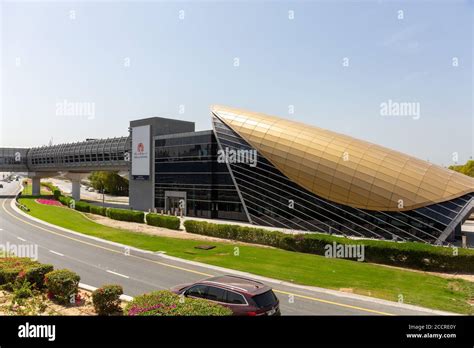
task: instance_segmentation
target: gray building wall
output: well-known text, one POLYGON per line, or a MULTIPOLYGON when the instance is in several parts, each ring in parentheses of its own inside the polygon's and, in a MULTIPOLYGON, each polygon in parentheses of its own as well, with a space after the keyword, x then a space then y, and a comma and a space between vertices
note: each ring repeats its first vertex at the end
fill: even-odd
MULTIPOLYGON (((129 204, 132 209, 147 211, 154 207, 154 137, 163 135, 181 133, 192 132, 195 130, 195 126, 194 122, 183 121, 157 117, 143 119, 130 121, 130 128, 139 126, 150 125, 150 143, 148 148, 151 149, 150 160, 150 175, 148 180, 134 180, 132 175, 130 173, 129 184, 129 204)), ((133 138, 133 133, 131 135, 133 138)))

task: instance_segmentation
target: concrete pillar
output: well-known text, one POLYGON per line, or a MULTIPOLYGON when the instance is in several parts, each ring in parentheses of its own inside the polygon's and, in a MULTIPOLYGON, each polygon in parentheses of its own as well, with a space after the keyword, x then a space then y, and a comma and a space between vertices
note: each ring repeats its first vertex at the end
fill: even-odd
POLYGON ((81 180, 79 179, 73 179, 72 181, 71 179, 72 185, 72 198, 77 201, 81 200, 80 199, 80 190, 81 180))
POLYGON ((56 172, 28 172, 27 175, 32 181, 32 195, 40 195, 41 193, 41 181, 40 183, 41 178, 47 178, 56 176, 59 174, 56 172))
POLYGON ((37 196, 41 194, 41 178, 39 177, 32 177, 32 195, 33 195, 37 196))
POLYGON ((462 237, 462 248, 467 248, 467 235, 464 233, 463 232, 461 239, 462 237))
POLYGON ((89 175, 89 173, 69 172, 63 174, 64 177, 70 180, 72 184, 72 188, 71 193, 73 199, 77 201, 80 200, 80 195, 81 181, 89 175))

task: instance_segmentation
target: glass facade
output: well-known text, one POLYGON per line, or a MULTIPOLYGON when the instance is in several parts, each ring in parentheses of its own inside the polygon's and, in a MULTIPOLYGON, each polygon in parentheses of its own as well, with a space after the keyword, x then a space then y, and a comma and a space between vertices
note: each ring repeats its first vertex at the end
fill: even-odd
POLYGON ((217 144, 213 131, 205 131, 155 137, 155 207, 159 211, 179 213, 179 200, 185 201, 183 215, 197 217, 248 221, 243 211, 241 203, 225 163, 217 163, 217 144))
POLYGON ((321 198, 290 180, 235 132, 222 122, 218 117, 214 116, 213 121, 215 133, 222 148, 228 148, 235 151, 244 150, 257 152, 257 164, 254 168, 247 163, 228 163, 232 172, 250 218, 254 224, 343 235, 359 237, 393 240, 406 240, 434 243, 443 235, 456 229, 451 225, 467 207, 471 206, 474 194, 470 193, 458 198, 416 209, 402 212, 365 210, 340 204, 321 198))

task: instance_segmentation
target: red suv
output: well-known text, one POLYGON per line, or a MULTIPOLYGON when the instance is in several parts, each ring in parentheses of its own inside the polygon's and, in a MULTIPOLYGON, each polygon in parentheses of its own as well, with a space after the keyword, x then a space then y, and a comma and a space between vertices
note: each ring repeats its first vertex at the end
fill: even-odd
POLYGON ((234 315, 260 316, 264 315, 268 316, 281 315, 279 307, 279 301, 270 287, 260 282, 250 279, 242 277, 230 275, 225 275, 205 279, 195 283, 176 286, 170 290, 174 293, 188 297, 205 299, 214 302, 218 303, 232 310, 234 315))

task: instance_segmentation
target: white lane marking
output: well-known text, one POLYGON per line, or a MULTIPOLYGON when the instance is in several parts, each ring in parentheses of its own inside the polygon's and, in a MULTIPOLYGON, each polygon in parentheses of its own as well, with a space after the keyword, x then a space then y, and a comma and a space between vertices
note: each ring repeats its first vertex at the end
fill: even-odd
POLYGON ((129 279, 129 276, 124 275, 110 270, 106 270, 107 272, 115 275, 129 279))
POLYGON ((20 238, 22 237, 17 237, 17 239, 22 240, 20 241, 26 242, 26 239, 20 238))
POLYGON ((57 255, 62 256, 64 256, 64 254, 51 250, 48 251, 50 252, 57 255))

